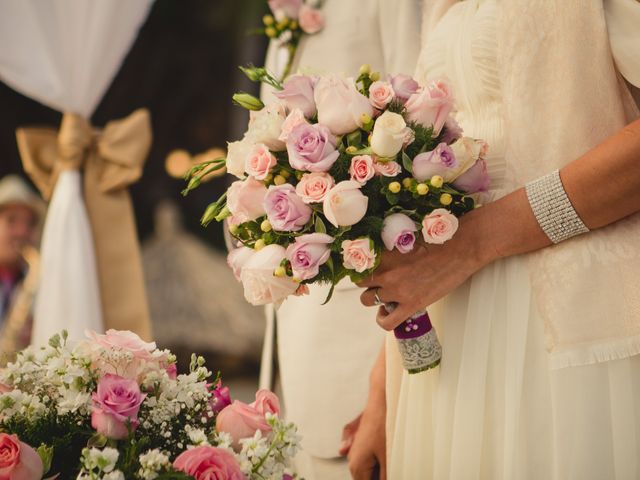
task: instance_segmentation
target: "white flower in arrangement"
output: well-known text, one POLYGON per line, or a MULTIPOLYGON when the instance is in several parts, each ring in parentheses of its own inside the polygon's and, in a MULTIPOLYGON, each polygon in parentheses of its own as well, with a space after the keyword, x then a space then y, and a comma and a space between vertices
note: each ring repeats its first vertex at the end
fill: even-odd
POLYGON ((193 428, 188 425, 185 428, 189 439, 192 443, 192 444, 196 446, 204 444, 208 444, 208 439, 206 434, 204 430, 200 429, 193 428))
POLYGON ((285 143, 279 140, 283 123, 286 117, 286 112, 284 106, 278 103, 273 103, 257 111, 250 112, 250 120, 248 130, 244 137, 254 143, 264 143, 271 151, 282 151, 286 149, 285 143))
POLYGON ((36 419, 42 417, 47 412, 47 408, 41 400, 37 396, 25 393, 17 389, 0 395, 0 421, 5 421, 17 415, 32 419, 36 419))
POLYGON ((88 392, 84 392, 69 388, 62 387, 58 390, 59 396, 57 400, 57 413, 61 416, 68 413, 78 412, 82 414, 89 414, 91 407, 91 394, 88 392))
POLYGON ((116 470, 102 476, 102 480, 126 480, 124 475, 121 471, 117 470, 116 470))
POLYGON ((141 467, 137 474, 144 480, 153 480, 158 477, 160 472, 169 468, 171 463, 168 455, 158 449, 152 449, 139 456, 139 460, 141 467))

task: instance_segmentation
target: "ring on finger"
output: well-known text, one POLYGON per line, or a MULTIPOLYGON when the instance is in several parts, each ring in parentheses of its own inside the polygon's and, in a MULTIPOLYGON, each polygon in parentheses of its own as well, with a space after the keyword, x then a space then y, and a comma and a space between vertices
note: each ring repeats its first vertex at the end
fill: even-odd
POLYGON ((377 305, 381 305, 384 303, 380 298, 378 293, 380 288, 381 287, 377 287, 374 291, 374 298, 375 302, 374 305, 379 306, 377 305))

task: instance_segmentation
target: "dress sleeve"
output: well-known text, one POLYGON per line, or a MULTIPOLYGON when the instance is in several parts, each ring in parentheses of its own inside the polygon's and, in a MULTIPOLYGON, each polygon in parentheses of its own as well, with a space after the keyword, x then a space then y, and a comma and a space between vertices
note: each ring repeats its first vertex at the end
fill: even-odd
POLYGON ((636 87, 640 89, 640 0, 604 0, 604 7, 612 52, 617 68, 627 81, 636 87))
POLYGON ((384 71, 390 74, 406 73, 410 75, 414 72, 420 47, 421 0, 378 0, 379 10, 378 15, 379 29, 384 61, 384 71))

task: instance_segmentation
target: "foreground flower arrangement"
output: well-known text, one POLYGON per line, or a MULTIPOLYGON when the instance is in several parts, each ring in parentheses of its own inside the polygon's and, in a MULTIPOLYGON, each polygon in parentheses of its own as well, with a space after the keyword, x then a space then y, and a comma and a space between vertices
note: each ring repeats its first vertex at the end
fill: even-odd
MULTIPOLYGON (((316 77, 294 74, 282 84, 263 68, 242 68, 248 78, 274 86, 277 101, 266 106, 258 99, 246 94, 234 95, 235 102, 251 111, 249 126, 243 139, 229 144, 226 159, 216 159, 196 167, 191 173, 187 191, 198 186, 201 176, 223 167, 238 178, 218 201, 208 205, 201 223, 227 219, 231 233, 242 246, 229 254, 229 263, 243 285, 246 300, 255 305, 282 302, 288 295, 306 293, 306 284, 321 282, 334 286, 346 276, 355 282, 370 276, 378 265, 383 249, 409 253, 421 241, 430 244, 443 244, 457 232, 458 218, 476 207, 477 197, 490 186, 485 160, 487 144, 465 136, 451 115, 454 100, 449 85, 440 79, 421 86, 411 76, 401 74, 384 79, 364 65, 356 79, 331 75, 316 77)), ((439 363, 440 349, 426 312, 419 312, 395 330, 408 371, 416 373, 439 363)))
POLYGON ((0 373, 0 478, 14 480, 36 480, 57 475, 59 479, 144 479, 269 479, 280 480, 297 478, 288 468, 289 459, 297 452, 299 439, 295 426, 279 419, 279 399, 272 393, 264 389, 257 392, 255 402, 248 404, 231 400, 228 389, 208 371, 203 358, 193 354, 189 374, 177 374, 175 358, 169 351, 157 349, 155 343, 146 343, 131 332, 110 330, 104 335, 89 333, 88 339, 71 345, 65 332, 50 339, 49 346, 38 349, 30 347, 19 353, 16 360, 0 373))

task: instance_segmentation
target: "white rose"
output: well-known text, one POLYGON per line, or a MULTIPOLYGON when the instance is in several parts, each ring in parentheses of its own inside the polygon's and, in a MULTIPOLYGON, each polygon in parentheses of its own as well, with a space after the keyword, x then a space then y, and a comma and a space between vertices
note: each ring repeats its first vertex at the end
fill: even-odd
POLYGON ((488 147, 486 142, 468 137, 462 137, 452 144, 450 147, 454 154, 458 164, 449 172, 451 174, 444 180, 448 182, 453 181, 475 165, 477 159, 485 157, 488 147))
POLYGON ((226 167, 227 172, 241 179, 245 177, 245 172, 244 168, 246 159, 252 149, 254 144, 248 139, 244 138, 243 140, 232 142, 228 142, 227 146, 226 167))
POLYGON ((269 105, 258 111, 254 111, 250 112, 250 120, 248 130, 244 136, 253 143, 263 143, 272 151, 282 151, 286 149, 285 143, 279 140, 286 115, 285 108, 280 103, 275 103, 269 105))
POLYGON ((265 305, 271 303, 278 303, 284 300, 289 295, 294 293, 298 287, 298 283, 293 281, 289 276, 280 277, 274 276, 274 271, 280 264, 285 257, 286 250, 283 246, 272 244, 264 247, 253 255, 249 259, 244 265, 241 272, 240 277, 244 290, 245 299, 253 305, 265 305))
POLYGON ((390 111, 386 111, 376 120, 373 131, 371 141, 371 146, 374 153, 381 157, 394 157, 402 149, 406 134, 406 123, 403 117, 399 114, 390 111))
POLYGON ((353 79, 344 79, 336 75, 329 75, 320 78, 314 89, 314 97, 318 112, 318 123, 326 125, 334 135, 341 135, 351 132, 362 125, 361 115, 365 114, 372 118, 374 112, 368 98, 357 91, 353 79))
POLYGON ((323 202, 323 212, 328 221, 336 227, 353 225, 360 221, 366 213, 368 205, 368 199, 360 190, 361 185, 357 181, 350 180, 340 182, 328 192, 323 202))

